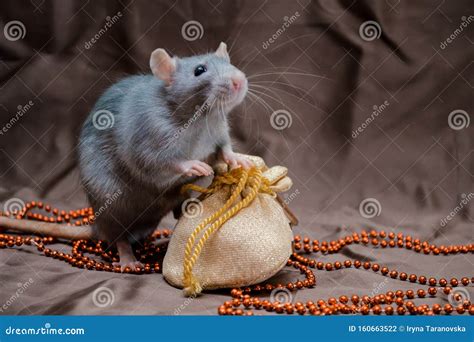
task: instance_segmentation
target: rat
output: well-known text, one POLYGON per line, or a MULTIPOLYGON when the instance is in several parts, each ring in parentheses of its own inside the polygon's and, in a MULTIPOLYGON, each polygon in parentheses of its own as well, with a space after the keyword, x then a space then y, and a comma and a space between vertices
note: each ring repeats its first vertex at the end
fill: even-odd
POLYGON ((228 113, 242 102, 248 90, 248 82, 244 73, 231 64, 226 45, 222 41, 215 52, 182 58, 172 57, 162 47, 153 51, 150 58, 151 75, 138 75, 125 78, 113 85, 100 97, 83 125, 79 140, 79 165, 81 182, 91 206, 97 211, 92 226, 83 226, 74 233, 66 232, 78 227, 31 221, 17 221, 4 217, 0 218, 0 226, 27 232, 40 232, 57 237, 74 238, 101 238, 117 248, 121 268, 142 266, 135 258, 132 247, 133 243, 140 241, 153 231, 167 213, 174 210, 175 218, 187 196, 180 192, 182 185, 213 174, 212 164, 224 161, 232 168, 241 167, 248 169, 253 165, 251 161, 233 151, 229 132, 228 113))

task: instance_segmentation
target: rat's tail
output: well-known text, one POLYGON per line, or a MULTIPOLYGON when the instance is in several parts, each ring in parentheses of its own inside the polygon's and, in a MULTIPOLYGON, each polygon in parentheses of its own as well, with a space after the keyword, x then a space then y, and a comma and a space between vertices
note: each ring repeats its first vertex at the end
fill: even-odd
POLYGON ((11 230, 21 232, 55 237, 58 238, 74 240, 87 239, 93 239, 94 237, 93 227, 91 225, 75 226, 65 224, 51 223, 28 220, 16 219, 0 216, 0 227, 4 227, 11 230))

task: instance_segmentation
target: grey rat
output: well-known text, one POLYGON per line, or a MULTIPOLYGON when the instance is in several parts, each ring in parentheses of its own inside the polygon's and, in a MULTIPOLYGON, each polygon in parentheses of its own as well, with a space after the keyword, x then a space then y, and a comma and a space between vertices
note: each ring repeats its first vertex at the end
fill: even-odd
MULTIPOLYGON (((113 85, 100 97, 83 126, 79 141, 79 165, 82 185, 94 210, 105 207, 95 219, 92 227, 82 227, 76 238, 102 238, 117 247, 122 267, 139 265, 134 256, 131 244, 142 239, 151 233, 167 213, 179 207, 185 198, 180 192, 181 186, 202 176, 210 176, 213 172, 211 165, 221 159, 231 166, 248 168, 252 166, 249 160, 233 152, 227 118, 228 113, 244 100, 248 85, 244 74, 231 64, 226 45, 222 42, 215 52, 183 58, 172 57, 163 49, 154 50, 150 58, 151 75, 130 76, 113 85)), ((55 236, 72 238, 67 230, 77 229, 69 226, 22 221, 21 227, 1 217, 0 226, 31 232, 46 229, 49 235, 54 226, 55 236), (35 231, 30 224, 36 225, 35 231)))

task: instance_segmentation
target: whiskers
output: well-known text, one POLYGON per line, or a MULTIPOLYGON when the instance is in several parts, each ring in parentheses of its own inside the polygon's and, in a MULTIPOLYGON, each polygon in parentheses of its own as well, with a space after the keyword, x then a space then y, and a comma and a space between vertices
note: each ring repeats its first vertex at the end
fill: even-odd
POLYGON ((260 73, 254 74, 246 78, 249 79, 249 80, 265 76, 278 76, 278 78, 282 77, 283 76, 295 76, 302 77, 300 76, 309 77, 323 79, 333 81, 333 80, 327 77, 321 75, 310 73, 304 70, 296 68, 290 67, 292 68, 282 68, 276 67, 273 69, 284 69, 284 71, 279 71, 269 72, 263 71, 260 73), (288 71, 290 70, 295 70, 293 71, 288 71))
POLYGON ((265 70, 259 73, 253 74, 247 77, 248 81, 248 97, 252 102, 251 107, 255 103, 261 105, 267 112, 275 112, 275 110, 286 109, 291 111, 287 104, 283 101, 282 96, 289 96, 296 100, 312 107, 322 112, 323 110, 309 93, 320 81, 327 80, 333 81, 331 79, 321 75, 313 74, 297 68, 274 67, 270 70, 265 70), (302 78, 306 78, 317 79, 316 83, 310 88, 306 89, 300 86, 294 84, 287 79, 291 76, 302 78), (279 108, 273 108, 276 104, 279 108))

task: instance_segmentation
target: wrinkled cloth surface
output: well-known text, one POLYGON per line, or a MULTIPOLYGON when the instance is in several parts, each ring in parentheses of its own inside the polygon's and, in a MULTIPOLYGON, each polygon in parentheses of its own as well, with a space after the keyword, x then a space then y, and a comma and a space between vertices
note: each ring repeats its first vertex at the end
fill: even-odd
MULTIPOLYGON (((473 242, 474 143, 473 100, 474 72, 474 27, 471 1, 306 1, 212 1, 92 1, 84 3, 70 0, 35 2, 23 0, 0 2, 0 201, 41 199, 63 210, 87 206, 78 178, 76 148, 80 127, 98 97, 107 87, 126 75, 148 73, 149 54, 160 46, 179 56, 215 50, 221 41, 227 42, 232 62, 247 74, 252 94, 231 114, 232 134, 237 151, 262 156, 269 165, 286 165, 295 185, 284 197, 301 223, 293 231, 320 240, 335 239, 367 227, 407 233, 436 244, 457 244, 473 242), (190 20, 197 31, 197 37, 184 29, 190 20), (20 33, 4 29, 15 20, 20 33)), ((181 291, 167 284, 161 274, 133 275, 87 271, 41 255, 33 248, 0 249, 0 314, 126 314, 217 314, 216 307, 229 298, 226 291, 212 292, 186 302, 181 291), (93 292, 106 287, 112 294, 112 304, 102 307, 94 304, 93 292), (31 283, 19 297, 14 293, 27 282, 31 283)), ((352 245, 335 255, 318 256, 318 260, 329 261, 359 258, 409 273, 437 277, 472 276, 473 255, 435 256, 419 254, 403 249, 385 249, 352 245)), ((346 269, 332 272, 316 271, 317 287, 296 292, 292 300, 312 300, 345 294, 373 294, 391 290, 421 287, 360 269, 346 269)), ((294 268, 284 268, 273 281, 280 282, 302 278, 294 268)), ((171 227, 175 223, 168 217, 160 226, 171 227)), ((53 248, 68 248, 58 243, 53 248)), ((446 303, 446 296, 436 300, 446 303)))

